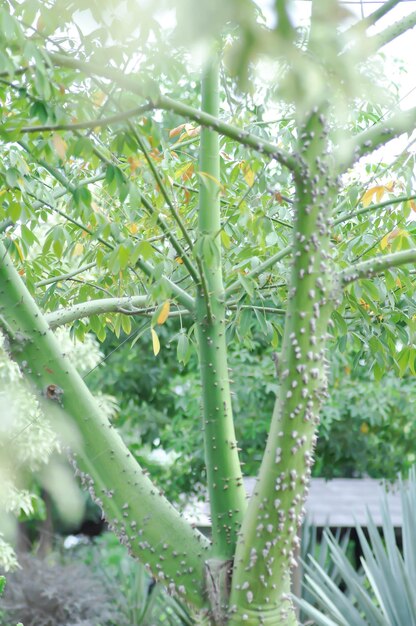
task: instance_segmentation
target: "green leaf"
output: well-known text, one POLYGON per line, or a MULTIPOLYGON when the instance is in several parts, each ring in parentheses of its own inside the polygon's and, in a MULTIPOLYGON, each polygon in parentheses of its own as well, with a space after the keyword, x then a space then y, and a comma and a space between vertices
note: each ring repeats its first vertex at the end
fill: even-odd
POLYGON ((238 276, 238 280, 241 284, 243 287, 245 291, 251 298, 254 297, 254 292, 255 284, 253 280, 240 273, 238 276))
POLYGON ((177 352, 177 358, 179 362, 185 365, 188 361, 190 356, 190 351, 189 340, 185 332, 183 331, 178 335, 177 352))

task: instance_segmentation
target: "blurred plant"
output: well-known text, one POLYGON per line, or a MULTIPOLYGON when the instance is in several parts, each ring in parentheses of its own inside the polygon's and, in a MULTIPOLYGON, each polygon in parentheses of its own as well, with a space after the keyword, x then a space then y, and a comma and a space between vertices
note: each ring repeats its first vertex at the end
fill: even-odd
POLYGON ((357 529, 363 556, 360 560, 364 571, 356 572, 345 553, 344 546, 332 535, 327 531, 323 537, 331 559, 341 577, 334 581, 312 554, 305 565, 306 575, 306 587, 319 608, 314 607, 310 602, 304 599, 297 599, 297 603, 317 626, 410 626, 416 624, 416 605, 414 592, 416 581, 416 560, 415 556, 416 534, 416 471, 413 467, 408 482, 400 484, 403 520, 402 531, 403 550, 399 548, 391 516, 385 499, 381 501, 382 521, 382 532, 378 530, 370 514, 367 525, 369 540, 361 527, 357 529), (341 590, 339 582, 346 588, 341 590))
MULTIPOLYGON (((38 400, 26 385, 16 363, 9 358, 3 335, 0 332, 0 410, 2 417, 0 429, 0 457, 2 480, 0 486, 0 508, 2 512, 0 521, 1 527, 9 529, 12 516, 18 517, 22 514, 28 516, 35 511, 37 497, 33 490, 25 488, 30 481, 31 473, 39 471, 54 451, 60 450, 57 437, 41 408, 38 400)), ((16 555, 0 533, 0 565, 7 571, 17 566, 16 555)))
MULTIPOLYGON (((67 436, 72 437, 74 433, 64 427, 66 433, 59 432, 61 421, 53 419, 55 428, 52 428, 52 419, 58 416, 44 413, 43 399, 35 396, 31 388, 27 386, 17 365, 9 356, 4 336, 0 332, 0 411, 2 418, 0 429, 0 466, 2 477, 0 488, 0 528, 4 530, 4 536, 0 531, 0 566, 6 571, 16 568, 18 563, 13 549, 7 539, 12 540, 15 519, 22 521, 33 519, 41 520, 45 518, 46 512, 42 498, 40 486, 46 488, 52 496, 61 518, 77 523, 84 507, 84 498, 80 493, 71 472, 57 455, 61 450, 60 438, 67 436), (62 492, 62 484, 66 484, 66 489, 62 492)), ((70 359, 81 373, 86 373, 98 365, 103 357, 96 340, 91 334, 86 335, 83 342, 74 340, 66 329, 58 329, 56 333, 62 350, 70 359)), ((117 407, 114 398, 107 394, 97 393, 99 404, 107 416, 114 417, 117 407)))

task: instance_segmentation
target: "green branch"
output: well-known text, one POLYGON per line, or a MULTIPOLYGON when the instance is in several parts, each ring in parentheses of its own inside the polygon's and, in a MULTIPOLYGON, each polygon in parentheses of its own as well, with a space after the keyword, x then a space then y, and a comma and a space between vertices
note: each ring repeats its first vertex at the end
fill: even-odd
POLYGON ((339 162, 338 167, 340 172, 344 172, 357 161, 362 157, 372 152, 392 139, 399 136, 404 133, 411 132, 414 130, 416 123, 416 106, 406 111, 399 110, 387 120, 381 121, 347 141, 342 145, 342 150, 347 156, 339 162))
POLYGON ((80 436, 80 444, 75 451, 74 462, 82 481, 103 511, 110 526, 122 539, 133 555, 149 566, 154 576, 195 606, 200 607, 207 603, 203 596, 204 578, 204 555, 209 547, 207 540, 190 526, 160 493, 147 476, 104 415, 76 370, 62 353, 59 344, 39 309, 9 259, 4 247, 0 242, 0 314, 12 331, 10 339, 12 355, 20 365, 25 375, 32 380, 40 398, 44 398, 45 408, 53 412, 63 410, 77 429, 80 436), (19 339, 19 345, 14 345, 13 336, 19 339))
MULTIPOLYGON (((221 256, 221 243, 216 235, 221 226, 220 206, 218 182, 220 175, 219 136, 213 129, 203 128, 201 132, 200 155, 200 170, 209 176, 200 182, 198 224, 199 238, 194 250, 200 255, 201 271, 206 281, 205 289, 198 287, 196 302, 196 318, 198 345, 203 394, 203 421, 205 456, 212 523, 213 555, 223 562, 232 559, 245 508, 245 495, 234 427, 227 357, 227 348, 225 328, 225 304, 221 256)), ((202 82, 202 109, 215 117, 219 112, 219 63, 216 55, 204 74, 202 82)), ((221 592, 226 597, 226 586, 221 592)))
POLYGON ((82 266, 70 272, 63 274, 51 277, 47 279, 42 280, 35 283, 35 287, 39 287, 46 286, 50 284, 56 283, 70 279, 75 276, 97 266, 96 262, 92 262, 82 266))
POLYGON ((412 263, 416 263, 416 249, 411 249, 376 257, 356 264, 340 272, 339 276, 342 284, 346 285, 354 281, 364 278, 369 278, 382 272, 385 270, 390 268, 412 263))
POLYGON ((397 204, 415 199, 416 198, 416 194, 408 196, 400 196, 381 202, 359 209, 350 213, 346 213, 342 215, 338 218, 333 221, 333 226, 336 226, 347 221, 363 214, 387 207, 391 205, 397 204))
POLYGON ((329 262, 330 236, 329 221, 332 208, 338 190, 331 171, 332 165, 323 115, 318 110, 298 131, 300 148, 307 167, 303 173, 295 177, 297 199, 293 237, 293 250, 284 333, 281 351, 276 360, 276 366, 280 383, 265 451, 254 493, 249 502, 236 550, 230 604, 235 610, 230 619, 230 626, 240 626, 245 618, 247 624, 267 623, 276 626, 295 626, 297 621, 290 597, 290 573, 295 564, 297 534, 302 518, 302 504, 311 472, 315 434, 321 404, 326 395, 326 377, 325 354, 328 319, 333 306, 332 297, 333 274, 329 262))
POLYGON ((109 126, 115 123, 127 120, 133 117, 141 114, 153 109, 149 104, 145 104, 105 118, 99 118, 82 122, 72 123, 66 124, 64 123, 52 125, 26 126, 19 129, 20 133, 35 133, 59 131, 64 130, 71 131, 94 128, 105 126, 109 126))
POLYGON ((56 328, 82 318, 97 315, 114 312, 127 314, 131 315, 137 313, 137 309, 145 307, 149 300, 148 296, 127 296, 125 297, 119 297, 99 299, 78 303, 70 307, 59 309, 51 313, 45 315, 46 320, 52 329, 56 328))
MULTIPOLYGON (((243 276, 248 279, 253 279, 260 275, 268 269, 274 266, 278 262, 290 254, 293 250, 293 246, 289 245, 284 248, 267 259, 261 263, 251 271, 243 276)), ((225 292, 225 296, 227 297, 236 291, 241 287, 241 283, 237 280, 228 286, 225 292)))
POLYGON ((385 15, 397 6, 402 0, 387 0, 381 6, 368 16, 360 20, 345 31, 344 35, 347 37, 357 32, 363 32, 371 26, 375 24, 385 15))
POLYGON ((93 75, 101 76, 110 80, 122 87, 148 100, 148 104, 155 109, 162 109, 171 111, 181 116, 194 121, 203 126, 216 130, 217 132, 272 158, 292 171, 296 171, 300 168, 297 157, 282 150, 275 144, 267 141, 242 129, 222 121, 216 116, 176 101, 160 93, 155 82, 150 88, 148 83, 144 85, 139 76, 135 75, 124 75, 119 70, 90 62, 86 62, 61 54, 49 53, 52 62, 56 65, 80 70, 88 76, 93 75), (149 98, 149 90, 154 92, 149 98))
POLYGON ((416 26, 416 10, 400 20, 389 26, 380 33, 366 39, 370 45, 370 49, 374 49, 378 50, 412 28, 416 26))

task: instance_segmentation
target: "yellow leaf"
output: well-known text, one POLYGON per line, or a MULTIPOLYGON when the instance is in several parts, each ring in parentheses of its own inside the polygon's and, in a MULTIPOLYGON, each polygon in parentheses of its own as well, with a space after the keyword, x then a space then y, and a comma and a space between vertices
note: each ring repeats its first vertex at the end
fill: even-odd
POLYGON ((380 245, 381 250, 387 249, 386 248, 389 244, 389 233, 382 238, 380 245))
POLYGON ((179 264, 183 264, 183 262, 182 258, 178 256, 178 257, 175 258, 175 261, 179 264))
POLYGON ((255 179, 255 175, 253 171, 250 166, 246 163, 243 162, 240 166, 243 172, 243 175, 245 180, 250 187, 252 187, 254 183, 255 179))
POLYGON ((387 188, 383 186, 380 186, 376 188, 376 198, 377 202, 380 202, 387 188))
POLYGON ((211 180, 223 191, 225 190, 224 186, 221 184, 219 180, 210 174, 206 172, 200 171, 196 172, 203 178, 205 177, 211 180))
POLYGON ((399 236, 406 236, 408 232, 404 230, 399 228, 396 228, 383 237, 380 244, 381 249, 383 250, 388 246, 390 245, 391 241, 399 236))
POLYGON ((177 180, 178 178, 182 178, 184 180, 188 180, 192 175, 194 170, 194 166, 192 162, 187 162, 177 169, 174 174, 174 179, 177 180))
POLYGON ((134 235, 138 232, 138 227, 136 223, 131 223, 130 225, 129 223, 128 229, 131 234, 134 235))
POLYGON ((169 315, 170 307, 170 303, 168 299, 167 301, 165 301, 160 311, 159 315, 157 319, 157 323, 160 325, 164 324, 167 319, 169 315))
POLYGON ((138 169, 139 169, 141 165, 141 159, 135 156, 129 156, 127 160, 129 164, 131 173, 133 173, 138 169))
POLYGON ((416 211, 416 202, 413 200, 411 200, 410 203, 411 208, 415 213, 416 211))
POLYGON ((84 248, 83 244, 78 242, 75 246, 74 249, 73 255, 76 256, 80 256, 83 252, 84 248))
POLYGON ((370 430, 368 424, 365 422, 363 422, 360 427, 360 429, 361 433, 366 434, 368 434, 369 430, 370 430))
POLYGON ((16 240, 13 241, 15 242, 13 242, 16 249, 22 262, 24 261, 24 256, 22 250, 20 246, 16 240))
POLYGON ((386 190, 389 192, 393 191, 393 190, 395 186, 395 181, 389 181, 385 186, 386 190))
POLYGON ((170 138, 177 136, 181 133, 184 128, 185 128, 186 124, 182 124, 170 130, 169 135, 170 138))
POLYGON ((92 101, 95 106, 98 107, 102 105, 104 101, 105 97, 105 93, 101 91, 96 91, 92 96, 92 101))
POLYGON ((64 160, 66 156, 67 145, 65 141, 60 135, 56 134, 54 134, 52 138, 52 141, 54 148, 60 159, 64 160))
POLYGON ((155 356, 157 356, 160 350, 160 344, 158 336, 154 329, 152 327, 151 332, 152 338, 153 352, 155 356))
POLYGON ((187 125, 186 129, 186 133, 189 138, 192 138, 199 135, 200 133, 201 128, 200 126, 193 128, 195 127, 188 127, 187 125))

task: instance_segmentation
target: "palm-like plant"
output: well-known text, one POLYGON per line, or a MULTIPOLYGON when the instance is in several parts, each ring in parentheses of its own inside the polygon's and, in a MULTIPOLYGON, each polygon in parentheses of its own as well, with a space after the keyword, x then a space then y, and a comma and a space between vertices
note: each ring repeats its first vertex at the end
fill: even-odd
POLYGON ((324 532, 324 540, 332 560, 338 572, 342 573, 342 582, 345 589, 341 590, 321 564, 311 554, 305 565, 305 584, 316 606, 304 598, 295 600, 304 613, 310 617, 317 626, 416 626, 416 595, 414 591, 416 580, 416 471, 412 470, 408 483, 400 482, 403 520, 402 532, 403 542, 402 551, 398 546, 390 513, 385 499, 381 502, 382 512, 382 531, 378 529, 370 515, 368 519, 368 540, 361 527, 357 530, 363 554, 361 561, 363 570, 358 572, 354 569, 346 555, 345 550, 328 530, 324 532))

